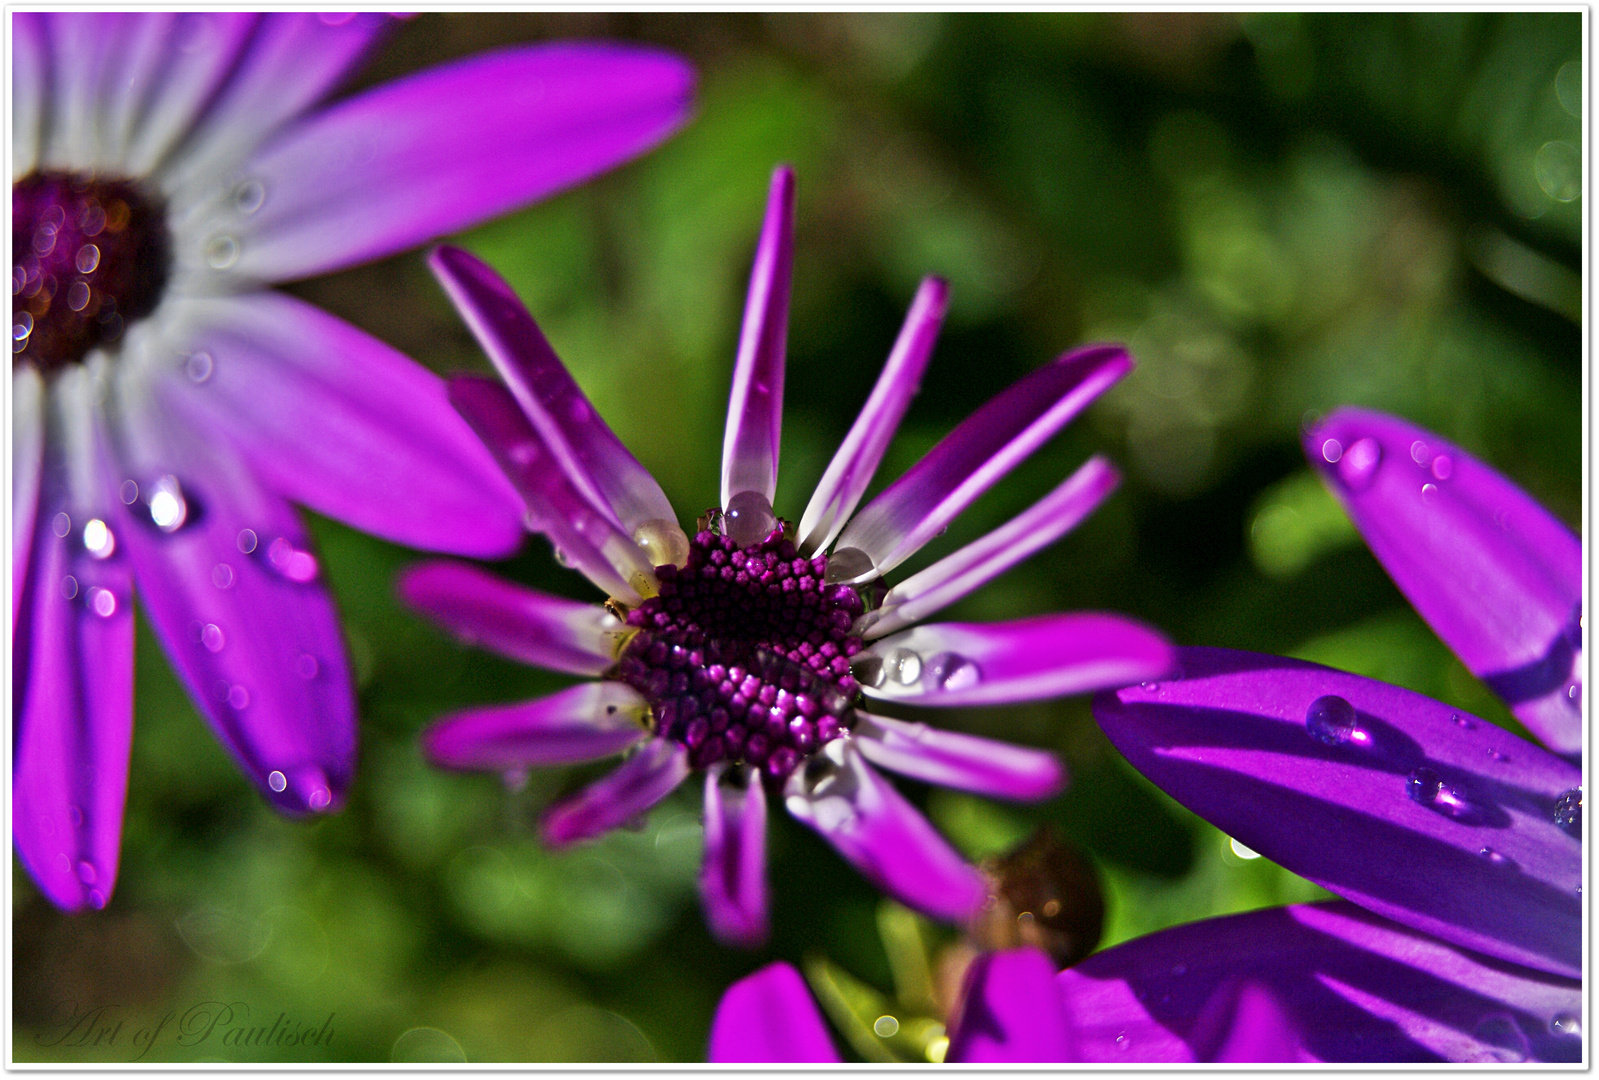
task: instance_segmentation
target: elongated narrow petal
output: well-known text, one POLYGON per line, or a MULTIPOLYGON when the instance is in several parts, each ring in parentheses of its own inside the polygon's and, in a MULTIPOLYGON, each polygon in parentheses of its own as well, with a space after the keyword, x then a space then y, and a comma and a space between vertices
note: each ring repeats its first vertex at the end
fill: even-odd
POLYGON ((802 977, 791 965, 778 960, 731 985, 719 1003, 711 1027, 708 1058, 713 1063, 835 1063, 841 1060, 802 977))
POLYGON ((1095 509, 1119 484, 1120 475, 1107 459, 1096 455, 1037 503, 1005 525, 891 588, 866 625, 865 638, 876 638, 911 625, 954 602, 1063 535, 1095 509))
POLYGON ((1226 983, 1239 981, 1264 988, 1288 1022, 1305 1060, 1333 1062, 1454 1062, 1579 1061, 1581 986, 1576 981, 1487 959, 1381 918, 1345 901, 1262 910, 1182 925, 1102 951, 1057 976, 1081 1060, 1092 1062, 1181 1062, 1202 1060, 1225 1049, 1229 1040, 1208 1045, 1203 1015, 1226 983))
POLYGON ((992 624, 947 623, 922 626, 876 641, 853 660, 865 695, 929 706, 965 706, 1033 700, 1076 694, 1160 677, 1173 664, 1172 648, 1162 635, 1128 618, 1100 613, 1063 613, 992 624))
POLYGON ((265 797, 283 812, 325 811, 339 805, 354 768, 356 734, 353 691, 337 616, 303 525, 288 504, 260 486, 247 467, 222 444, 205 441, 162 408, 131 415, 114 482, 122 493, 113 530, 131 561, 152 627, 195 703, 265 797))
POLYGON ((1035 800, 1048 798, 1065 788, 1065 769, 1054 755, 1044 751, 856 711, 860 721, 854 732, 859 752, 875 765, 932 784, 1008 799, 1035 800))
POLYGON ((474 709, 456 713, 431 726, 422 736, 422 746, 430 761, 443 767, 503 771, 590 761, 619 753, 645 737, 642 717, 648 706, 634 689, 614 680, 584 683, 547 697, 519 704, 474 709))
POLYGON ((690 773, 686 747, 665 738, 655 738, 645 744, 614 771, 569 799, 549 808, 541 823, 541 836, 551 846, 562 847, 603 834, 646 812, 673 791, 690 773))
POLYGON ((90 172, 116 167, 116 151, 102 141, 102 88, 110 64, 108 53, 116 46, 116 14, 108 12, 85 12, 48 16, 44 24, 49 47, 49 114, 43 167, 63 169, 87 167, 90 172))
POLYGON ((570 484, 509 392, 498 382, 471 376, 457 376, 449 381, 450 400, 482 438, 527 503, 530 527, 549 537, 560 556, 608 595, 633 604, 658 591, 651 562, 639 545, 599 512, 570 484))
POLYGON ((851 738, 839 738, 828 744, 809 764, 792 775, 785 793, 785 805, 794 817, 817 831, 869 880, 901 902, 938 918, 956 922, 970 916, 987 896, 982 877, 937 834, 922 815, 868 765, 851 738))
POLYGON ((439 559, 412 567, 400 576, 398 594, 412 607, 420 610, 461 638, 536 667, 578 675, 599 676, 615 664, 619 645, 630 632, 599 605, 575 602, 516 585, 472 565, 439 559))
POLYGON ((266 197, 252 213, 219 220, 239 242, 238 273, 274 281, 322 273, 405 249, 587 179, 648 149, 684 123, 691 104, 695 74, 685 62, 661 50, 601 43, 554 43, 487 53, 385 84, 304 120, 265 146, 242 170, 262 184, 266 197))
POLYGON ((21 608, 14 644, 13 836, 19 858, 41 890, 59 909, 104 908, 116 880, 132 733, 133 589, 126 558, 99 558, 83 542, 85 525, 103 519, 87 508, 91 503, 70 501, 63 484, 53 484, 36 523, 29 577, 14 581, 21 608))
POLYGON ((48 49, 44 17, 37 13, 16 12, 11 15, 12 69, 13 179, 25 176, 36 167, 42 151, 41 141, 45 130, 48 83, 48 49))
POLYGON ((1055 984, 1056 972, 1048 956, 1040 950, 1028 948, 981 954, 967 971, 959 1016, 954 1022, 946 1061, 961 1063, 1009 1063, 1077 1061, 1064 1008, 1055 984))
POLYGON ((274 291, 193 303, 185 314, 201 327, 172 376, 188 416, 239 448, 254 473, 281 495, 368 532, 408 546, 481 557, 509 555, 522 540, 522 500, 473 431, 449 403, 443 381, 382 342, 300 300, 274 291))
POLYGON ((12 375, 13 457, 12 511, 13 561, 12 594, 13 600, 13 632, 17 627, 35 532, 44 451, 45 409, 43 380, 32 366, 17 366, 12 375))
POLYGON ((444 245, 431 254, 428 262, 567 478, 596 510, 610 517, 631 536, 646 522, 676 522, 675 512, 653 476, 634 458, 588 401, 515 293, 492 269, 465 251, 444 245))
POLYGON ((1183 677, 1100 695, 1093 708, 1101 727, 1132 764, 1174 798, 1263 856, 1389 918, 1493 956, 1574 977, 1581 971, 1580 842, 1556 823, 1558 801, 1581 784, 1579 769, 1497 727, 1407 690, 1301 661, 1216 649, 1181 649, 1178 657, 1183 677))
POLYGON ((763 495, 768 507, 775 496, 778 464, 793 249, 794 177, 792 169, 783 165, 773 173, 766 216, 754 259, 734 373, 724 439, 721 481, 721 506, 728 507, 734 496, 747 491, 763 495))
POLYGON ((828 467, 802 515, 798 529, 800 552, 807 555, 827 549, 856 509, 908 407, 919 388, 947 309, 949 289, 941 278, 930 277, 923 280, 883 370, 866 403, 828 467))
POLYGON ((769 931, 765 849, 766 827, 766 797, 758 771, 749 765, 714 767, 706 773, 704 813, 704 858, 699 885, 712 935, 727 944, 753 948, 765 941, 769 931))
POLYGON ((1420 614, 1472 672, 1484 680, 1536 736, 1557 753, 1574 754, 1581 750, 1581 546, 1579 538, 1515 485, 1478 460, 1434 434, 1385 414, 1342 408, 1305 436, 1306 453, 1346 508, 1381 563, 1420 614))
POLYGON ((1066 354, 1013 384, 964 421, 921 460, 852 519, 840 535, 834 552, 853 549, 869 560, 872 566, 849 580, 863 581, 892 569, 945 528, 970 503, 1060 429, 1132 368, 1132 358, 1118 346, 1092 346, 1066 354))

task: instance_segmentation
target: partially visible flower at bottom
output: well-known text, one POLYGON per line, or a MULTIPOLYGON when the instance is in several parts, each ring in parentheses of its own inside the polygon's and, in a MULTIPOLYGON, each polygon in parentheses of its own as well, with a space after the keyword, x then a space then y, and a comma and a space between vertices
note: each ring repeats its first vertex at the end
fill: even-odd
POLYGON ((996 624, 916 624, 1068 531, 1116 487, 1116 471, 1097 456, 1010 523, 885 591, 878 580, 945 528, 958 513, 1131 368, 1131 357, 1112 345, 1079 349, 1028 375, 977 411, 863 509, 855 511, 920 380, 944 312, 947 289, 933 278, 923 284, 881 377, 796 527, 774 513, 792 239, 793 174, 777 169, 751 281, 724 441, 722 498, 689 539, 658 485, 597 415, 507 284, 462 250, 439 249, 431 263, 506 381, 455 378, 450 395, 527 500, 530 524, 610 598, 604 609, 523 590, 459 563, 424 563, 401 581, 406 600, 465 636, 540 667, 601 679, 528 703, 479 709, 444 719, 423 736, 428 757, 446 767, 508 771, 593 760, 632 750, 619 769, 545 813, 545 842, 563 846, 599 835, 647 811, 697 770, 705 775, 705 862, 700 885, 712 931, 723 941, 750 946, 768 934, 764 839, 768 798, 777 797, 880 888, 936 918, 964 920, 987 896, 983 880, 872 765, 940 785, 1012 799, 1045 799, 1064 786, 1064 770, 1045 752, 867 713, 861 696, 939 707, 1036 700, 1159 676, 1172 655, 1165 638, 1132 620, 1098 613, 1057 614, 996 624))

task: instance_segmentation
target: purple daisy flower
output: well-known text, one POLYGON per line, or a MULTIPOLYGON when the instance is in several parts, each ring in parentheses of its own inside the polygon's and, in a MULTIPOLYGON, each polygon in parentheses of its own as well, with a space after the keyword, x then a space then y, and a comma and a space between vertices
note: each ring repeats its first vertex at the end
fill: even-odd
POLYGON ((535 665, 600 679, 529 703, 473 710, 444 719, 423 736, 429 758, 447 767, 503 770, 584 761, 633 750, 617 771, 546 812, 542 835, 554 846, 587 840, 640 815, 698 770, 705 774, 705 861, 701 885, 711 928, 724 941, 752 945, 767 933, 764 837, 768 800, 778 797, 879 887, 937 918, 964 919, 985 899, 984 881, 875 770, 873 764, 931 783, 1018 800, 1048 797, 1065 783, 1060 765, 1047 753, 868 713, 858 696, 936 708, 1045 698, 1157 676, 1171 663, 1166 640, 1138 623, 1105 613, 1060 614, 991 625, 915 624, 1071 529, 1115 487, 1118 474, 1097 455, 1017 519, 884 592, 876 583, 947 526, 959 512, 1132 367, 1123 349, 1098 345, 1067 354, 1014 384, 962 423, 903 477, 855 512, 928 362, 947 299, 942 281, 924 281, 874 390, 795 528, 778 519, 774 509, 792 255, 793 173, 776 171, 751 280, 724 442, 721 500, 690 538, 657 484, 596 414, 508 286, 477 259, 448 247, 435 252, 431 264, 506 381, 456 377, 449 394, 527 500, 530 526, 551 538, 559 557, 610 596, 604 609, 535 593, 456 562, 421 565, 400 586, 407 601, 463 636, 535 665))
POLYGON ((23 864, 51 902, 65 909, 105 906, 116 876, 132 724, 133 597, 136 586, 154 630, 196 704, 263 795, 284 812, 324 811, 340 804, 354 765, 354 702, 338 622, 294 502, 402 544, 479 556, 505 555, 520 542, 520 500, 446 400, 442 382, 381 342, 269 286, 390 254, 580 181, 655 144, 686 118, 694 77, 683 61, 657 51, 601 44, 557 44, 487 53, 316 107, 366 53, 389 19, 377 15, 202 13, 26 13, 13 16, 13 443, 14 841, 23 864))

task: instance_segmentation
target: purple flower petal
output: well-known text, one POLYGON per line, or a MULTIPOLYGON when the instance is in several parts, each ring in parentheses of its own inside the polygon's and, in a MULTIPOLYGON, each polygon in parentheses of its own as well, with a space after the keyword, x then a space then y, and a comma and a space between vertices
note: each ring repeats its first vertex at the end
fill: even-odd
POLYGON ((1470 455, 1428 431, 1383 414, 1348 408, 1339 410, 1305 436, 1306 451, 1401 591, 1468 669, 1485 681, 1536 736, 1557 753, 1576 754, 1581 750, 1581 545, 1578 537, 1511 482, 1470 455))
POLYGON ((707 771, 704 802, 704 857, 699 885, 711 931, 724 944, 755 948, 766 940, 769 931, 765 847, 766 825, 766 798, 758 770, 748 765, 715 767, 707 771))
POLYGON ((46 123, 45 111, 48 71, 47 65, 48 47, 45 17, 37 13, 16 12, 11 15, 12 68, 13 176, 23 177, 34 170, 42 153, 41 143, 46 123))
POLYGON ((1286 1063, 1304 1060, 1296 1030, 1284 1007, 1272 990, 1260 982, 1229 979, 1223 981, 1200 1011, 1190 1041, 1200 1061, 1267 1063, 1286 1063))
POLYGON ((724 995, 713 1018, 709 1041, 709 1061, 725 1063, 835 1063, 841 1060, 800 974, 786 962, 778 961, 733 984, 724 995))
POLYGON ((320 567, 299 519, 285 502, 259 486, 247 467, 221 443, 203 441, 161 408, 129 414, 119 465, 111 480, 132 503, 118 506, 114 534, 130 558, 151 624, 192 699, 265 797, 286 812, 322 811, 338 806, 353 771, 356 735, 353 694, 336 612, 320 579, 320 567))
POLYGON ((43 382, 32 366, 20 366, 13 369, 12 432, 13 489, 12 494, 13 555, 13 623, 14 633, 20 618, 21 606, 35 531, 44 449, 45 402, 43 382))
POLYGON ((633 536, 645 523, 667 522, 676 527, 676 513, 653 476, 635 459, 591 405, 513 291, 492 269, 465 251, 445 245, 431 253, 429 264, 568 480, 596 510, 614 519, 623 530, 633 536))
POLYGON ((541 836, 550 846, 561 847, 598 836, 643 814, 668 795, 690 774, 687 748, 669 739, 657 737, 644 744, 615 770, 576 795, 550 808, 541 821, 541 836))
POLYGON ((600 676, 616 663, 619 643, 631 632, 599 605, 578 603, 513 584, 472 565, 437 559, 410 568, 402 574, 397 588, 402 599, 463 639, 538 668, 579 675, 600 676))
POLYGON ((1077 350, 1028 375, 989 401, 935 446, 927 455, 854 517, 840 535, 834 552, 855 548, 870 560, 873 568, 851 579, 856 581, 879 575, 900 564, 945 527, 974 499, 1034 451, 1131 368, 1133 359, 1120 347, 1100 345, 1077 350))
POLYGON ((1008 799, 1035 801, 1051 797, 1066 786, 1065 769, 1052 753, 920 724, 872 715, 856 710, 860 722, 853 732, 859 752, 875 765, 932 784, 1008 799))
POLYGON ((445 768, 504 771, 591 761, 619 753, 646 737, 642 717, 649 707, 634 689, 614 680, 582 683, 550 696, 517 704, 474 709, 455 713, 429 727, 422 735, 422 747, 430 761, 445 768))
MULTIPOLYGON (((132 732, 133 592, 127 561, 110 553, 102 560, 83 545, 84 525, 105 519, 90 512, 66 513, 64 494, 50 500, 37 522, 31 576, 13 584, 24 595, 13 645, 16 726, 13 747, 13 837, 21 861, 51 903, 68 911, 106 906, 116 879, 132 732)), ((54 471, 64 464, 56 457, 54 471)))
POLYGON ((855 669, 865 695, 929 706, 959 706, 1004 703, 1064 696, 1160 677, 1172 666, 1172 648, 1163 636, 1135 621, 1115 615, 1095 613, 1062 613, 991 624, 949 623, 925 625, 877 641, 854 658, 855 669))
POLYGON ((958 1016, 954 1018, 946 1060, 955 1063, 1006 1063, 1063 1062, 1076 1060, 1066 1014, 1057 988, 1055 966, 1044 952, 1030 947, 979 955, 966 973, 958 1016))
POLYGON ((868 765, 851 738, 843 736, 826 745, 807 765, 793 774, 785 791, 785 803, 791 815, 817 831, 873 884, 908 905, 938 918, 957 922, 970 916, 986 899, 986 887, 980 874, 963 860, 904 798, 868 765))
POLYGON ((930 277, 923 280, 883 370, 866 403, 828 467, 802 515, 798 529, 800 552, 808 555, 828 548, 843 528, 865 492, 912 398, 917 394, 947 309, 949 290, 942 278, 930 277))
POLYGON ((48 43, 49 100, 43 168, 87 168, 91 171, 107 170, 118 166, 116 150, 102 141, 103 100, 108 64, 108 51, 115 47, 119 20, 115 14, 103 12, 78 12, 46 17, 44 38, 48 43))
POLYGON ((1063 535, 1095 509, 1118 485, 1121 477, 1110 461, 1096 455, 1037 503, 1000 528, 971 543, 890 589, 877 609, 868 615, 863 637, 876 638, 911 625, 954 602, 1063 535))
POLYGON ((608 595, 632 604, 659 591, 651 562, 643 550, 608 517, 595 510, 567 479, 510 393, 498 382, 473 376, 456 376, 447 383, 451 401, 481 437, 527 503, 530 527, 550 537, 558 555, 608 595))
POLYGON ((789 166, 780 166, 773 173, 765 218, 752 269, 733 380, 724 438, 721 483, 721 505, 725 508, 741 492, 754 492, 763 496, 768 507, 775 496, 781 425, 785 360, 793 254, 794 172, 789 166))
MULTIPOLYGON (((1583 1041, 1574 1034, 1581 1011, 1580 983, 1469 953, 1342 901, 1262 910, 1182 925, 1104 950, 1057 976, 1081 1060, 1096 1062, 1189 1062, 1243 1047, 1244 1043, 1203 1030, 1205 1011, 1228 984, 1252 984, 1267 990, 1308 1060, 1340 1062, 1579 1060, 1583 1041)), ((1251 1019, 1241 998, 1237 1021, 1251 1019)), ((1256 1052, 1270 1053, 1263 1038, 1256 1052)))
POLYGON ((231 233, 241 244, 237 271, 269 282, 310 276, 396 252, 570 186, 641 153, 674 131, 687 117, 694 85, 693 70, 676 56, 658 50, 612 44, 562 42, 486 53, 380 86, 301 122, 265 146, 242 170, 263 185, 266 198, 252 214, 238 214, 231 233))
POLYGON ((483 557, 498 557, 512 552, 522 540, 522 501, 480 441, 448 401, 443 381, 380 341, 310 305, 278 292, 258 293, 190 304, 190 314, 201 327, 175 378, 186 414, 238 448, 254 474, 279 494, 366 531, 409 546, 483 557))
POLYGON ((1455 943, 1515 962, 1575 977, 1581 969, 1580 843, 1554 821, 1557 800, 1581 784, 1580 770, 1524 740, 1411 691, 1305 662, 1226 650, 1179 649, 1182 678, 1101 695, 1095 701, 1094 714, 1111 740, 1136 768, 1171 796, 1263 856, 1381 914, 1455 943))

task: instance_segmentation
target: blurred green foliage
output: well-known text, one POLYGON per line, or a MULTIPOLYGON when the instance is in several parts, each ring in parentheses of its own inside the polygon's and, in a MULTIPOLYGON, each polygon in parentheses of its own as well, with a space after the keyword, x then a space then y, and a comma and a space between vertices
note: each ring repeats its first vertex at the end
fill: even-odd
MULTIPOLYGON (((1128 341, 1141 366, 1077 424, 980 501, 905 572, 1004 522, 1092 452, 1107 451, 1127 473, 1122 490, 1078 531, 950 611, 951 618, 994 619, 1076 608, 1119 609, 1162 627, 1176 640, 1304 656, 1412 687, 1502 723, 1514 723, 1413 614, 1305 467, 1296 440, 1305 420, 1345 402, 1386 409, 1433 428, 1499 467, 1575 527, 1581 506, 1580 17, 1577 13, 1191 14, 426 14, 404 25, 362 77, 362 85, 495 44, 570 35, 630 37, 680 49, 702 72, 697 119, 655 153, 596 182, 459 238, 510 279, 603 414, 662 483, 686 523, 715 500, 722 421, 743 293, 771 167, 784 160, 799 168, 798 236, 779 513, 794 518, 873 382, 920 276, 940 273, 953 283, 951 316, 923 387, 879 475, 890 481, 984 398, 1061 351, 1093 338, 1128 341)), ((866 1001, 890 1000, 906 939, 868 886, 813 834, 774 813, 770 841, 774 939, 755 954, 715 946, 697 911, 698 792, 689 784, 636 829, 562 855, 537 845, 537 811, 600 770, 539 771, 521 782, 429 770, 416 750, 417 731, 450 709, 546 694, 564 682, 457 644, 396 604, 391 583, 415 556, 320 519, 312 525, 344 619, 361 695, 361 771, 343 813, 314 823, 276 818, 248 788, 187 702, 146 629, 138 636, 137 719, 121 879, 109 909, 68 919, 52 911, 14 869, 15 1058, 51 1061, 698 1061, 715 1003, 727 983, 778 956, 866 1001), (272 1023, 310 1036, 293 1045, 223 1042, 223 1031, 272 1023), (120 1041, 74 1037, 72 1020, 93 1008, 124 1024, 120 1041), (192 1025, 233 1009, 204 1039, 192 1025)), ((1074 785, 1050 803, 1020 807, 900 785, 973 858, 995 854, 1047 821, 1092 854, 1108 894, 1107 944, 1189 919, 1320 896, 1317 888, 1233 846, 1126 768, 1094 725, 1084 699, 942 716, 951 726, 1055 749, 1069 763, 1074 785)), ((487 367, 415 253, 294 288, 442 371, 487 367)), ((534 539, 499 572, 550 592, 597 600, 534 539)), ((884 1037, 841 1028, 852 1047, 932 1045, 932 1027, 884 1037)))

